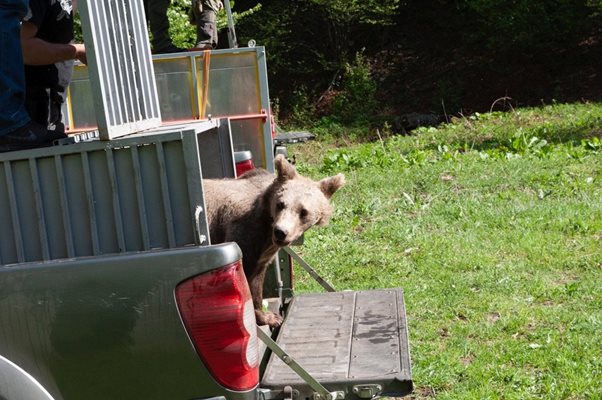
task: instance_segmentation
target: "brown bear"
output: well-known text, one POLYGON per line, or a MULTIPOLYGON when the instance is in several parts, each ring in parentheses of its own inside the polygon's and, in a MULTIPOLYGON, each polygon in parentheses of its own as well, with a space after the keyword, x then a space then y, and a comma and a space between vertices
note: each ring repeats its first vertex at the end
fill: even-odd
POLYGON ((317 182, 298 174, 295 168, 281 154, 275 157, 276 176, 264 169, 254 169, 235 179, 203 180, 208 221, 212 244, 235 241, 241 249, 243 257, 243 267, 250 287, 258 325, 279 326, 282 322, 281 315, 262 311, 263 283, 267 267, 274 259, 279 249, 294 241, 313 225, 326 225, 332 213, 329 198, 346 183, 343 174, 325 178, 317 182))

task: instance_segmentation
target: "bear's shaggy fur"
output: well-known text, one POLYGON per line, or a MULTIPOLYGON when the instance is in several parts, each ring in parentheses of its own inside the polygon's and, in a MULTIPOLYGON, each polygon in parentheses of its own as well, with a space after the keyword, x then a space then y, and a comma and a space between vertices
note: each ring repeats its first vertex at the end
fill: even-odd
POLYGON ((281 154, 275 157, 276 176, 263 169, 255 169, 244 174, 238 179, 203 180, 208 221, 212 244, 235 241, 242 250, 244 268, 251 292, 258 325, 280 326, 282 319, 278 314, 262 311, 263 283, 267 267, 273 260, 280 248, 288 245, 299 237, 309 228, 314 225, 326 225, 332 213, 329 198, 346 183, 342 174, 323 179, 317 182, 299 175, 294 167, 281 154))

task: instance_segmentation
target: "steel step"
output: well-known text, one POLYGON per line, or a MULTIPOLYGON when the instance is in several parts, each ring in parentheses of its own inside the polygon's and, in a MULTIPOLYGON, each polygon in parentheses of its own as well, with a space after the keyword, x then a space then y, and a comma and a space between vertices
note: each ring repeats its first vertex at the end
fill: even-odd
MULTIPOLYGON (((398 397, 411 393, 412 385, 405 307, 402 288, 339 292, 298 295, 292 301, 276 341, 281 348, 292 357, 312 376, 330 391, 342 391, 350 398, 358 397, 369 398, 378 395, 398 397)), ((272 353, 263 375, 261 386, 272 390, 281 390, 286 386, 291 386, 301 399, 312 396, 312 390, 301 378, 277 357, 272 353)))

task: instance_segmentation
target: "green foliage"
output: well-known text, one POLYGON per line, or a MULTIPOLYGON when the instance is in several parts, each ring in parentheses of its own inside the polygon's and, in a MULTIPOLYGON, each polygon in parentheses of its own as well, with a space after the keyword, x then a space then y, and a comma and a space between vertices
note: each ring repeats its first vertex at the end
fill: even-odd
POLYGON ((83 43, 83 38, 81 24, 81 20, 79 16, 79 14, 75 14, 74 19, 74 42, 77 43, 83 43))
MULTIPOLYGON (((169 31, 171 39, 175 46, 182 48, 192 48, 196 43, 196 27, 190 23, 188 14, 191 2, 190 0, 173 0, 167 12, 167 14, 170 24, 169 31)), ((222 15, 219 17, 223 19, 222 15)))
MULTIPOLYGON (((302 251, 304 259, 338 290, 403 287, 408 316, 415 398, 468 399, 601 399, 602 387, 591 384, 601 379, 600 344, 602 328, 602 157, 600 134, 602 104, 558 105, 505 113, 485 114, 455 121, 438 129, 425 129, 413 136, 393 137, 382 142, 346 145, 335 150, 316 141, 296 148, 298 166, 318 178, 344 169, 348 184, 333 197, 335 213, 328 227, 307 231, 302 251), (480 158, 485 150, 495 150, 499 157, 480 158), (569 156, 569 151, 578 150, 578 157, 569 156), (504 157, 508 151, 516 156, 504 157)), ((299 268, 295 267, 296 292, 319 291, 321 287, 299 268)))
POLYGON ((395 14, 399 5, 399 0, 312 0, 310 1, 328 11, 331 20, 341 24, 364 23, 373 25, 386 24, 391 24, 391 19, 395 14))
POLYGON ((352 154, 348 151, 344 150, 338 150, 340 151, 335 151, 325 157, 323 163, 321 170, 327 173, 331 173, 335 171, 347 171, 361 167, 364 167, 367 163, 367 159, 356 154, 352 154))
POLYGON ((338 118, 345 124, 364 123, 374 118, 375 111, 377 106, 376 95, 377 86, 371 74, 370 67, 362 53, 356 53, 356 58, 352 64, 346 64, 344 73, 340 87, 340 91, 335 98, 333 106, 333 115, 338 118))
POLYGON ((550 50, 551 46, 563 43, 568 43, 580 34, 590 28, 593 21, 588 18, 592 11, 588 4, 592 1, 557 0, 543 1, 521 0, 464 0, 460 2, 467 12, 467 17, 477 24, 477 29, 466 33, 474 39, 484 43, 491 49, 516 53, 523 51, 528 48, 532 50, 550 50))
MULTIPOLYGON (((257 44, 267 48, 268 68, 271 96, 279 99, 283 119, 288 120, 292 113, 300 114, 299 103, 290 95, 296 90, 304 90, 310 103, 314 103, 324 92, 347 65, 355 63, 355 55, 363 46, 372 49, 378 47, 384 31, 392 28, 398 5, 398 0, 360 2, 356 1, 291 0, 286 2, 278 1, 263 1, 261 10, 237 24, 237 32, 240 43, 246 43, 250 38, 256 40, 257 44)), ((312 113, 312 108, 305 112, 312 113)))
POLYGON ((289 109, 290 111, 288 119, 288 123, 295 126, 309 126, 315 121, 315 108, 311 103, 307 88, 303 85, 292 90, 289 102, 289 109))
POLYGON ((549 152, 551 148, 548 143, 545 139, 541 139, 535 136, 530 137, 523 132, 519 131, 510 143, 510 149, 516 154, 524 154, 531 153, 538 156, 544 155, 549 152))
POLYGON ((588 0, 586 4, 590 7, 598 10, 597 15, 599 15, 602 10, 602 0, 588 0))
POLYGON ((592 151, 598 152, 602 151, 602 140, 601 140, 597 137, 593 137, 590 139, 585 139, 581 140, 581 145, 585 148, 592 151))
MULTIPOLYGON (((175 46, 182 48, 192 48, 196 43, 196 27, 190 23, 189 12, 191 4, 191 0, 172 0, 167 12, 167 16, 170 23, 170 27, 169 34, 175 46)), ((257 12, 261 9, 261 4, 259 4, 243 12, 237 12, 233 11, 233 19, 235 23, 241 21, 257 12)), ((78 14, 74 18, 75 32, 75 42, 83 42, 83 37, 81 31, 81 22, 78 14)), ((217 19, 217 23, 218 31, 227 27, 227 17, 225 11, 221 10, 218 14, 217 19)), ((230 0, 230 4, 233 8, 236 1, 230 0)), ((152 35, 149 30, 149 37, 152 35)))
POLYGON ((335 55, 340 62, 346 62, 346 56, 353 49, 348 46, 353 41, 352 36, 354 31, 353 26, 363 24, 377 26, 390 25, 399 5, 399 0, 369 0, 365 1, 355 0, 310 0, 319 7, 316 9, 327 16, 326 21, 329 35, 326 37, 331 41, 330 47, 335 50, 335 55))
MULTIPOLYGON (((190 23, 188 14, 190 8, 191 0, 172 0, 168 13, 168 17, 170 21, 170 35, 175 45, 184 48, 189 48, 194 46, 196 41, 196 27, 190 23)), ((261 4, 258 4, 252 8, 243 12, 232 11, 232 17, 235 25, 239 22, 261 10, 261 4)), ((226 13, 223 8, 217 15, 217 27, 220 31, 227 28, 228 21, 226 13)), ((235 0, 229 1, 232 9, 235 7, 235 0)), ((227 43, 220 43, 219 47, 227 47, 227 43)))
POLYGON ((591 136, 597 129, 602 120, 602 107, 595 105, 557 105, 539 109, 524 109, 509 113, 498 112, 485 114, 477 113, 465 119, 437 128, 419 128, 413 137, 395 136, 381 142, 362 145, 351 149, 343 149, 331 150, 322 161, 321 172, 332 173, 339 171, 353 171, 361 168, 372 167, 384 168, 395 165, 401 168, 445 162, 456 161, 462 155, 472 155, 483 161, 493 160, 508 160, 521 158, 538 159, 563 156, 575 159, 586 159, 589 155, 602 153, 602 140, 597 136, 591 136))

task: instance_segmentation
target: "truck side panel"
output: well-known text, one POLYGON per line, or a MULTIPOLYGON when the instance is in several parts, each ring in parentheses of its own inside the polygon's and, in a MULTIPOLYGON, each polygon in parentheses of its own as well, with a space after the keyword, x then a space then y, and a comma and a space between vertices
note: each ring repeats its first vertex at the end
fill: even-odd
POLYGON ((56 399, 168 399, 186 399, 227 394, 229 398, 247 399, 253 393, 228 393, 213 380, 196 353, 181 322, 173 294, 175 286, 183 280, 241 259, 240 251, 234 243, 205 247, 194 247, 52 262, 24 264, 0 268, 0 354, 30 374, 56 399))

